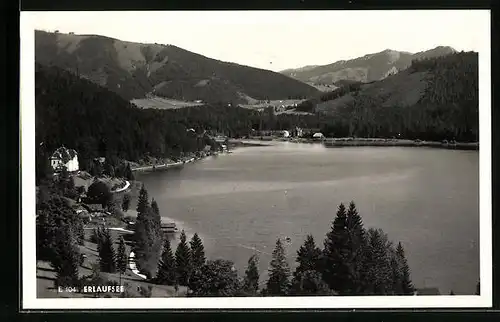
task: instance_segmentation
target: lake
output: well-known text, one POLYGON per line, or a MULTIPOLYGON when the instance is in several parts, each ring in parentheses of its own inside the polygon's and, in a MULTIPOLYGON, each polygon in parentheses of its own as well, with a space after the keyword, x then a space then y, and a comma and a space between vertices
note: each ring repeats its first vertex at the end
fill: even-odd
POLYGON ((415 287, 438 287, 443 295, 453 290, 456 294, 473 294, 479 277, 479 151, 466 151, 423 148, 381 147, 358 147, 326 148, 318 144, 303 144, 276 142, 270 146, 237 148, 233 153, 204 159, 178 170, 136 174, 137 180, 144 182, 149 193, 158 203, 162 216, 171 218, 190 235, 197 231, 203 240, 209 259, 223 258, 234 261, 240 275, 244 274, 248 258, 255 253, 259 254, 261 275, 264 279, 277 237, 291 237, 291 243, 287 245, 288 262, 294 266, 296 252, 309 232, 314 236, 317 244, 321 247, 340 203, 355 202, 366 227, 382 228, 394 242, 401 241, 405 249, 415 287))

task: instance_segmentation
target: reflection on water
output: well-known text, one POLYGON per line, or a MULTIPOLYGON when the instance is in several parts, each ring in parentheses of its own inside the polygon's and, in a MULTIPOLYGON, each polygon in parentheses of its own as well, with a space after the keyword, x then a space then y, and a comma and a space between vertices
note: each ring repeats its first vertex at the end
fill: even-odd
POLYGON ((419 148, 379 147, 363 147, 328 149, 319 145, 283 144, 273 146, 241 148, 229 154, 203 160, 185 167, 180 171, 158 172, 138 175, 159 205, 162 215, 172 218, 191 233, 197 232, 202 236, 209 258, 225 258, 233 260, 242 275, 248 259, 254 253, 259 254, 261 274, 266 273, 276 238, 289 236, 292 242, 287 245, 289 263, 293 265, 296 251, 308 233, 313 234, 318 245, 322 244, 340 202, 355 201, 367 227, 379 227, 388 233, 391 239, 402 242, 406 250, 414 282, 417 287, 439 287, 444 295, 451 289, 457 294, 473 294, 479 274, 479 254, 478 151, 457 151, 419 148))

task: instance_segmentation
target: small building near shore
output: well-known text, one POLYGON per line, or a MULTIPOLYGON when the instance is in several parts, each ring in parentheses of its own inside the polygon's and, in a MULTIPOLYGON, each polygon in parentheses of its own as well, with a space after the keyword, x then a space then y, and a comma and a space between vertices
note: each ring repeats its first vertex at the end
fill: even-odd
POLYGON ((315 132, 317 133, 314 133, 312 137, 314 141, 315 140, 322 140, 324 139, 324 135, 320 132, 315 132))
POLYGON ((282 133, 283 137, 285 138, 289 138, 290 136, 290 132, 286 130, 285 129, 282 133))
POLYGON ((178 231, 178 228, 177 228, 175 223, 171 222, 173 223, 162 223, 161 226, 161 230, 165 233, 174 233, 178 231))
POLYGON ((61 171, 64 167, 70 172, 75 172, 79 170, 78 156, 76 151, 73 149, 68 149, 63 146, 54 151, 50 159, 51 165, 54 171, 61 171))

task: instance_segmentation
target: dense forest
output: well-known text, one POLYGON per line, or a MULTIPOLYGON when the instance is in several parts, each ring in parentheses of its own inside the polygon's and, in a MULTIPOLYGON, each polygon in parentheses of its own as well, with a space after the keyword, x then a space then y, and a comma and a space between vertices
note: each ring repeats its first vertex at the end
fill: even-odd
POLYGON ((207 145, 214 144, 208 135, 202 133, 214 135, 220 133, 232 137, 242 137, 250 134, 252 130, 287 129, 297 125, 305 127, 311 124, 318 126, 317 116, 306 117, 295 115, 276 115, 270 110, 263 113, 247 109, 219 104, 171 110, 140 109, 126 101, 116 94, 89 81, 54 66, 44 66, 37 63, 35 75, 36 133, 37 155, 46 157, 63 144, 78 151, 81 168, 89 170, 91 159, 101 156, 135 161, 149 155, 156 157, 177 157, 183 153, 199 151, 207 145), (192 128, 195 132, 187 131, 192 128))
POLYGON ((51 152, 63 144, 78 150, 80 162, 84 168, 92 158, 100 156, 113 156, 128 160, 136 160, 148 154, 155 156, 177 156, 181 153, 199 151, 207 144, 212 144, 209 138, 187 130, 194 127, 198 132, 206 129, 214 133, 219 132, 235 135, 243 131, 248 132, 249 124, 243 122, 249 117, 241 116, 237 113, 251 114, 248 110, 238 109, 231 113, 226 113, 231 109, 220 106, 211 109, 197 108, 175 111, 150 109, 142 110, 129 103, 116 94, 89 81, 79 78, 75 75, 57 68, 36 65, 36 139, 40 149, 51 152))
POLYGON ((301 104, 300 109, 304 111, 313 111, 318 102, 333 100, 339 97, 350 94, 354 99, 348 101, 343 105, 332 110, 321 112, 327 114, 321 119, 328 119, 323 126, 323 131, 326 136, 341 137, 346 136, 369 137, 396 137, 437 141, 446 140, 453 140, 467 142, 475 142, 479 140, 478 133, 479 123, 478 100, 478 60, 477 53, 469 52, 428 59, 414 60, 406 73, 426 72, 426 89, 417 103, 411 106, 402 106, 386 104, 391 95, 391 91, 374 95, 362 89, 371 85, 350 84, 344 85, 332 92, 323 94, 319 98, 311 99, 301 104))

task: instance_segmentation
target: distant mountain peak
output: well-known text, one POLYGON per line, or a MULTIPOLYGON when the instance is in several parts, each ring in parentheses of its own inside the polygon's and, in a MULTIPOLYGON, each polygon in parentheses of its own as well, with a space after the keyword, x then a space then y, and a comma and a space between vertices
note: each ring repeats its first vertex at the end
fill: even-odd
POLYGON ((349 60, 340 60, 331 64, 318 66, 311 68, 302 68, 285 70, 281 73, 307 83, 316 84, 333 84, 340 80, 345 80, 367 82, 381 79, 405 69, 411 65, 412 59, 431 58, 458 52, 450 46, 438 46, 432 49, 413 54, 405 51, 399 51, 388 48, 379 52, 367 54, 363 56, 349 60))

